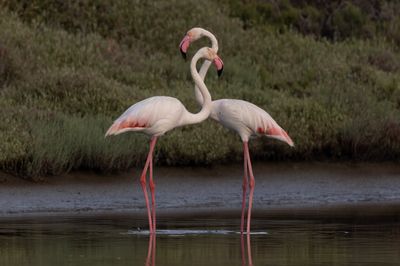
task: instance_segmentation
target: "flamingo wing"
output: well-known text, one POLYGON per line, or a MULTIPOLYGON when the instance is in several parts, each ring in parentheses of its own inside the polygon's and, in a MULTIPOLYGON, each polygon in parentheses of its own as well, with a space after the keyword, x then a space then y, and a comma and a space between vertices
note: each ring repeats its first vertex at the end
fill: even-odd
POLYGON ((129 131, 139 131, 150 135, 159 136, 179 125, 181 114, 186 111, 186 110, 182 103, 176 98, 164 96, 157 96, 148 98, 137 103, 128 108, 120 117, 116 119, 106 133, 106 136, 120 134, 129 131))
POLYGON ((248 141, 250 136, 255 136, 264 135, 268 137, 280 140, 291 146, 295 145, 288 135, 268 113, 259 107, 249 102, 241 100, 231 99, 222 99, 220 100, 213 101, 213 107, 211 117, 219 122, 226 127, 235 131, 240 135, 243 141, 248 141))

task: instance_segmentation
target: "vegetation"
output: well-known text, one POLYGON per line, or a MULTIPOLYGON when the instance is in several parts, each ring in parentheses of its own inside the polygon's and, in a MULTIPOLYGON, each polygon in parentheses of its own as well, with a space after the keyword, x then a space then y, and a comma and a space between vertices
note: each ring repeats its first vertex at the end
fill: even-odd
MULTIPOLYGON (((177 45, 185 32, 194 26, 201 26, 215 33, 220 43, 220 54, 225 64, 224 76, 219 81, 211 69, 207 80, 213 98, 240 98, 253 102, 268 111, 289 134, 297 144, 294 150, 279 142, 264 138, 251 142, 251 149, 256 160, 317 160, 321 159, 384 160, 400 160, 400 33, 399 4, 394 1, 314 1, 299 0, 285 1, 206 1, 200 5, 195 1, 138 1, 118 0, 110 2, 83 0, 69 2, 43 0, 23 1, 0 0, 0 139, 0 169, 26 177, 63 173, 73 169, 88 169, 100 171, 125 170, 143 163, 147 150, 147 137, 137 134, 127 134, 105 139, 104 133, 114 119, 133 103, 153 95, 167 95, 177 97, 193 112, 197 112, 188 63, 181 60, 177 45)), ((237 161, 242 157, 241 144, 237 136, 211 121, 174 130, 161 139, 156 150, 157 162, 169 165, 202 164, 237 161)), ((203 40, 190 49, 191 54, 210 42, 203 40)))

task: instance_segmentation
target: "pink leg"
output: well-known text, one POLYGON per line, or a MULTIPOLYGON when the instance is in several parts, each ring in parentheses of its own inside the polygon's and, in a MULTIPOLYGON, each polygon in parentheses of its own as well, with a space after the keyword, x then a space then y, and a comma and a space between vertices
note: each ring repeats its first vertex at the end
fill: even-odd
POLYGON ((253 173, 252 166, 249 153, 248 144, 247 142, 244 142, 244 146, 248 163, 248 168, 250 180, 249 183, 250 192, 249 193, 249 202, 247 220, 247 234, 250 234, 250 228, 251 214, 253 198, 255 183, 255 181, 253 173))
POLYGON ((241 234, 243 234, 244 228, 245 208, 246 206, 246 192, 248 180, 248 176, 247 171, 248 173, 247 164, 247 159, 245 147, 243 148, 244 156, 244 172, 242 188, 243 189, 242 206, 241 221, 241 225, 240 230, 241 234))
POLYGON ((156 222, 155 197, 155 184, 153 180, 153 161, 151 157, 150 162, 150 180, 149 184, 151 193, 152 201, 152 214, 153 230, 154 234, 156 231, 156 222))
POLYGON ((157 139, 157 137, 153 137, 151 140, 150 145, 150 147, 148 155, 145 166, 142 173, 140 180, 141 184, 143 190, 146 203, 147 210, 149 223, 149 230, 151 234, 153 231, 152 221, 151 216, 150 207, 149 203, 147 190, 146 185, 146 180, 147 170, 152 159, 152 155, 157 139))

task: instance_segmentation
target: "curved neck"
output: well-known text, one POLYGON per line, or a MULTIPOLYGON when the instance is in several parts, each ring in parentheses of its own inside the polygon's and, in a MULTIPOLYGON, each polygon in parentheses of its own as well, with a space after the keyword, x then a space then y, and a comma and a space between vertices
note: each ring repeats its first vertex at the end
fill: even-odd
POLYGON ((185 125, 190 124, 199 123, 206 119, 207 119, 210 114, 211 110, 211 96, 203 80, 200 76, 198 72, 197 73, 196 65, 198 61, 202 57, 200 51, 196 53, 192 59, 190 67, 192 77, 197 87, 200 92, 202 99, 204 99, 201 111, 196 114, 194 114, 187 112, 187 113, 182 122, 182 126, 183 124, 185 125))
MULTIPOLYGON (((210 39, 211 41, 212 48, 215 49, 216 52, 218 52, 218 42, 215 36, 210 32, 206 30, 202 29, 202 35, 210 39)), ((207 73, 212 63, 211 61, 205 60, 202 65, 200 69, 199 74, 202 80, 204 80, 207 73)), ((203 103, 203 98, 199 89, 196 84, 195 86, 195 94, 196 100, 199 105, 202 105, 203 103)))
POLYGON ((218 51, 218 42, 216 38, 212 33, 208 31, 203 29, 202 34, 206 37, 210 39, 212 47, 217 53, 218 51))

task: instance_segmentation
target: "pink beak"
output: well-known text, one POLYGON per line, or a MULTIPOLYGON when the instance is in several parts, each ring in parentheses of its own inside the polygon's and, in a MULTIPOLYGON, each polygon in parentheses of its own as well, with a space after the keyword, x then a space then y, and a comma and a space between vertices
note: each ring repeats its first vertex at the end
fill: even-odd
POLYGON ((186 54, 190 44, 190 37, 187 35, 185 35, 185 36, 181 42, 179 46, 180 50, 181 53, 184 59, 186 59, 186 54))
POLYGON ((217 56, 213 61, 213 62, 215 65, 217 69, 218 76, 222 76, 221 75, 223 71, 223 64, 224 66, 222 59, 217 56))

